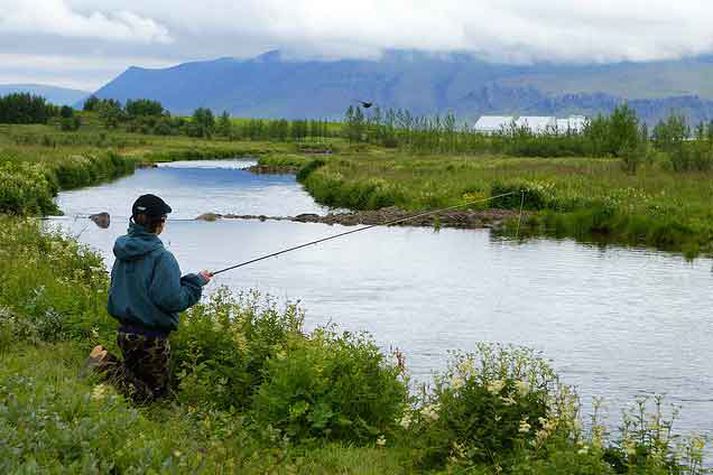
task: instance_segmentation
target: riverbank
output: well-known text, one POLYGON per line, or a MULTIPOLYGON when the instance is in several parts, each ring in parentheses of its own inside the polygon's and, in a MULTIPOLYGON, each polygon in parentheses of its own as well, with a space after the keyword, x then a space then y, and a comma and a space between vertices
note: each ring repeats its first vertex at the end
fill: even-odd
POLYGON ((298 179, 317 202, 327 206, 361 211, 392 207, 410 211, 435 209, 515 191, 512 196, 471 207, 477 210, 485 208, 516 210, 520 207, 520 190, 525 192, 524 208, 529 214, 520 229, 520 234, 576 239, 585 242, 596 242, 649 247, 692 257, 713 255, 713 175, 709 172, 674 172, 666 160, 654 160, 641 166, 635 174, 627 173, 620 160, 608 158, 524 158, 493 156, 409 155, 386 149, 363 147, 331 157, 305 158, 274 162, 272 157, 260 157, 259 166, 287 166, 298 169, 298 179))
POLYGON ((477 345, 468 353, 458 353, 424 394, 407 392, 409 354, 383 354, 368 336, 321 328, 308 333, 302 326, 303 310, 294 305, 279 308, 257 294, 237 296, 222 292, 182 316, 180 329, 171 336, 174 365, 174 388, 168 401, 136 408, 110 386, 96 378, 80 379, 76 376, 89 349, 98 342, 116 351, 114 340, 115 323, 105 312, 108 278, 100 257, 69 238, 43 231, 36 221, 0 217, 0 272, 4 277, 0 292, 0 441, 0 469, 4 474, 27 470, 58 471, 213 473, 224 471, 247 473, 491 473, 499 471, 535 474, 564 473, 701 473, 703 440, 670 437, 666 407, 652 399, 626 413, 635 423, 624 429, 584 424, 575 392, 560 381, 543 356, 526 349, 499 345, 477 345))
POLYGON ((169 161, 245 157, 257 157, 269 154, 286 154, 296 148, 293 144, 262 142, 232 142, 225 140, 212 140, 183 137, 150 136, 88 127, 76 132, 64 132, 50 126, 40 125, 0 125, 0 213, 15 215, 50 215, 60 213, 52 201, 58 191, 94 185, 133 173, 136 168, 169 161))

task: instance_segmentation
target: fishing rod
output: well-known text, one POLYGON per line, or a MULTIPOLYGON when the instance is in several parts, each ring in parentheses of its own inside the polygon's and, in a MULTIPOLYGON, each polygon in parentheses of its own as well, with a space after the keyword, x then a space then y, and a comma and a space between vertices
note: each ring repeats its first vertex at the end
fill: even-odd
MULTIPOLYGON (((485 202, 499 198, 517 194, 517 190, 481 199, 472 201, 421 213, 380 223, 364 226, 360 228, 329 236, 298 245, 265 255, 221 269, 211 272, 213 276, 255 263, 261 261, 294 251, 315 245, 338 238, 372 229, 381 226, 388 226, 409 221, 420 218, 463 207, 485 202)), ((522 214, 522 206, 524 202, 524 190, 519 192, 522 194, 520 210, 520 214, 522 214)))

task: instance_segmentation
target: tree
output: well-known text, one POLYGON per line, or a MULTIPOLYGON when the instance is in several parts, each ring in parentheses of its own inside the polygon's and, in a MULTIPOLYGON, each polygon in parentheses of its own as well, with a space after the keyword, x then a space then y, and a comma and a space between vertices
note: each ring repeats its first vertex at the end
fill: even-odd
POLYGON ((47 103, 45 98, 27 93, 12 93, 0 98, 0 123, 15 123, 19 124, 42 123, 46 123, 49 117, 56 114, 57 108, 47 103))
POLYGON ((83 105, 83 110, 86 111, 95 111, 100 101, 95 95, 91 95, 90 97, 86 99, 83 105))
POLYGON ((190 136, 210 138, 215 130, 215 119, 211 110, 207 108, 197 108, 192 115, 191 125, 188 131, 190 136))
POLYGON ((639 120, 635 111, 625 104, 616 107, 608 119, 608 152, 614 155, 619 156, 626 151, 636 149, 639 144, 641 137, 639 126, 639 120))
POLYGON ((64 119, 68 119, 73 117, 74 115, 74 109, 69 106, 65 105, 61 107, 60 112, 60 117, 64 119))
POLYGON ((220 116, 217 122, 216 133, 221 136, 230 137, 232 132, 232 122, 229 113, 225 110, 220 116))
POLYGON ((127 100, 125 107, 126 114, 130 117, 147 116, 160 116, 164 114, 165 110, 162 104, 158 101, 147 99, 138 99, 134 100, 127 100))
POLYGON ((363 113, 359 107, 356 108, 350 105, 345 114, 345 134, 350 142, 355 142, 362 141, 365 124, 364 123, 364 117, 363 113))
POLYGON ((112 99, 105 99, 99 101, 95 108, 106 128, 115 128, 123 118, 123 111, 119 101, 112 99))
POLYGON ((657 149, 670 153, 674 152, 682 146, 690 133, 690 129, 687 124, 684 116, 672 114, 666 119, 659 122, 653 129, 653 140, 657 149))

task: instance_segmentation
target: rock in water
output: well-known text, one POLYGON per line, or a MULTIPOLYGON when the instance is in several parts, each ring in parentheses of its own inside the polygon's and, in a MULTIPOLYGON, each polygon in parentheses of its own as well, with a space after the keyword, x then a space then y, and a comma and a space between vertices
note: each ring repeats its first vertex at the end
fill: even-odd
POLYGON ((199 220, 208 221, 212 222, 222 218, 222 215, 217 213, 207 212, 209 213, 204 213, 196 217, 195 220, 199 220))
POLYGON ((107 229, 110 225, 110 214, 107 212, 99 212, 101 213, 90 214, 89 219, 93 221, 96 225, 102 229, 107 229))

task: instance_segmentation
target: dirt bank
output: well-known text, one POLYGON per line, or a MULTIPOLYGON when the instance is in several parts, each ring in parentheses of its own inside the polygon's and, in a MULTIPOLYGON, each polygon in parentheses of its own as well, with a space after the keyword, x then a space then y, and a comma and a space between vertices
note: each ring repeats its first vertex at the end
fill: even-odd
POLYGON ((278 174, 276 175, 285 174, 295 174, 299 171, 300 167, 296 166, 282 165, 265 165, 257 164, 249 167, 246 170, 252 173, 257 174, 278 174))
MULTIPOLYGON (((331 224, 339 224, 349 226, 378 224, 405 218, 419 214, 405 211, 395 207, 390 207, 376 210, 342 213, 330 213, 326 215, 311 214, 302 214, 295 216, 280 217, 260 215, 245 215, 205 213, 195 218, 198 220, 213 221, 220 219, 236 219, 271 220, 331 224)), ((438 226, 467 229, 486 228, 501 228, 508 220, 517 219, 518 212, 511 210, 491 209, 489 210, 465 210, 447 211, 434 215, 418 217, 398 224, 408 226, 425 226, 429 227, 438 226)))

